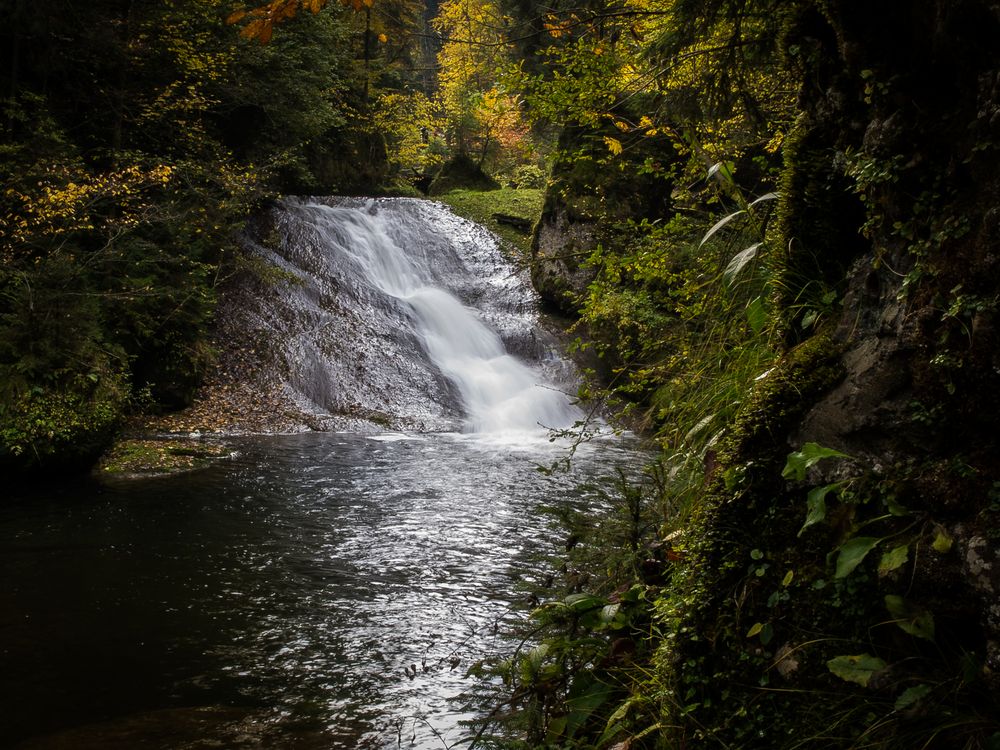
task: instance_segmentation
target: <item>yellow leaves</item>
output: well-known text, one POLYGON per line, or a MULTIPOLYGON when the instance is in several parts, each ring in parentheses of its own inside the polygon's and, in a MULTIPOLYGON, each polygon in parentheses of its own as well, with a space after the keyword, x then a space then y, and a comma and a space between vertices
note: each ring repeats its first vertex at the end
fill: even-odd
POLYGON ((384 33, 379 33, 377 38, 379 42, 384 44, 387 43, 388 39, 387 35, 384 33))
POLYGON ((423 92, 407 93, 381 93, 372 112, 371 128, 384 137, 389 161, 393 168, 403 173, 419 173, 441 162, 441 154, 431 148, 436 135, 445 125, 437 116, 432 102, 423 92))
POLYGON ((148 169, 132 165, 116 171, 91 175, 81 171, 53 170, 51 177, 37 184, 37 189, 28 194, 11 189, 6 190, 6 196, 15 200, 20 206, 17 214, 9 214, 0 219, 0 232, 15 244, 32 243, 48 238, 63 236, 69 233, 95 230, 95 215, 114 215, 115 226, 127 228, 137 226, 149 205, 144 196, 152 188, 165 186, 173 179, 174 170, 173 166, 161 164, 148 169))
POLYGON ((766 144, 765 149, 768 153, 775 153, 781 148, 784 138, 784 134, 781 130, 777 130, 774 134, 769 142, 766 144))
POLYGON ((623 148, 622 143, 617 139, 605 135, 603 139, 611 154, 616 155, 621 155, 623 148))

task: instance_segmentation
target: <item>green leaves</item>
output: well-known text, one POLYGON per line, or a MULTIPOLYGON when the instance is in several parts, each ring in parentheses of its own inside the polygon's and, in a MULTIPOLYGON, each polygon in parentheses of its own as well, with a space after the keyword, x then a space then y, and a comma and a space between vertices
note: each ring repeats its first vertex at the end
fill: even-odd
POLYGON ((953 544, 953 540, 939 524, 936 528, 935 538, 932 544, 932 548, 937 552, 941 554, 945 554, 951 550, 953 544))
POLYGON ((904 544, 893 548, 883 553, 878 569, 879 576, 883 576, 897 569, 906 563, 908 559, 908 545, 904 544))
POLYGON ((843 458, 848 459, 852 457, 836 450, 823 447, 812 441, 804 445, 801 450, 789 454, 782 475, 785 479, 800 481, 805 481, 807 470, 815 465, 820 461, 827 458, 843 458))
POLYGON ((746 309, 747 320, 754 334, 759 336, 767 324, 767 311, 761 296, 757 296, 748 303, 746 309))
POLYGON ((866 653, 858 655, 844 655, 835 657, 827 662, 827 666, 830 672, 843 680, 857 684, 866 688, 875 674, 887 666, 886 661, 866 653))
POLYGON ((923 684, 908 688, 899 696, 894 705, 894 710, 899 711, 904 710, 915 704, 931 692, 933 688, 929 685, 923 684))
POLYGON ((774 634, 773 626, 769 623, 763 623, 757 622, 747 631, 746 638, 758 637, 762 645, 768 645, 773 638, 774 634))
POLYGON ((894 623, 904 631, 916 637, 933 642, 935 635, 935 627, 933 614, 928 610, 907 600, 900 596, 894 595, 886 595, 885 600, 886 607, 894 619, 894 623))
POLYGON ((800 529, 797 535, 801 536, 805 529, 825 519, 827 510, 825 499, 828 494, 839 492, 843 484, 842 482, 838 482, 815 488, 810 491, 807 496, 807 516, 803 525, 800 529))
POLYGON ((850 539, 840 547, 837 559, 835 578, 843 578, 850 574, 864 559, 867 555, 882 539, 877 537, 855 537, 850 539))
MULTIPOLYGON (((851 458, 850 456, 830 448, 823 447, 813 442, 808 442, 799 450, 788 455, 782 475, 786 480, 804 481, 808 470, 824 459, 833 458, 851 458)), ((813 488, 807 494, 807 513, 806 518, 798 533, 799 537, 808 528, 824 520, 827 513, 826 498, 830 493, 838 494, 848 482, 840 481, 813 488)), ((852 563, 854 550, 848 550, 848 556, 844 557, 845 575, 856 566, 860 559, 852 563)), ((862 557, 869 551, 870 547, 863 552, 862 557)), ((838 560, 838 572, 841 564, 838 560)))

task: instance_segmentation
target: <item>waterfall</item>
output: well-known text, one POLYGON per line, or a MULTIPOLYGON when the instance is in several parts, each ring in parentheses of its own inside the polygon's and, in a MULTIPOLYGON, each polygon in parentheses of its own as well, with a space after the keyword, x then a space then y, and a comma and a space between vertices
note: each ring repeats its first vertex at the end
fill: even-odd
POLYGON ((502 255, 497 238, 479 226, 455 216, 441 204, 411 199, 301 199, 286 202, 272 213, 278 240, 265 241, 260 230, 255 249, 294 279, 278 295, 252 301, 255 314, 247 323, 280 350, 281 366, 290 395, 302 410, 326 421, 326 428, 351 428, 351 419, 395 429, 446 430, 495 433, 571 427, 582 415, 562 389, 570 386, 572 372, 538 324, 536 299, 525 279, 502 255))

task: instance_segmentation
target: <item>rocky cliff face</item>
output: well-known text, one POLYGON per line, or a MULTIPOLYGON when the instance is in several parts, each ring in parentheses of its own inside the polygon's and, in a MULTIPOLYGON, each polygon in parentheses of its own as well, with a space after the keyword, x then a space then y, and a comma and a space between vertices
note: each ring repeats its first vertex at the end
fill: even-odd
MULTIPOLYGON (((1000 5, 984 0, 924 0, 861 4, 844 0, 788 3, 783 48, 800 73, 799 119, 785 142, 780 245, 788 250, 776 296, 788 347, 780 364, 758 383, 724 444, 707 459, 704 497, 672 567, 672 581, 656 608, 664 637, 655 664, 660 710, 686 742, 745 748, 820 747, 993 747, 1000 739, 1000 460, 996 432, 1000 419, 1000 155, 1000 5), (800 475, 785 468, 797 451, 799 464, 817 456, 800 475), (816 332, 801 321, 819 315, 827 321, 816 332)), ((584 251, 600 240, 597 220, 572 206, 564 192, 551 197, 536 239, 536 281, 553 304, 573 299, 588 277, 554 256, 584 251)))
MULTIPOLYGON (((994 3, 942 2, 897 3, 859 11, 847 3, 836 3, 827 17, 823 56, 840 62, 835 74, 816 71, 811 88, 803 92, 807 118, 826 120, 828 155, 830 170, 847 173, 866 208, 866 224, 856 229, 870 238, 845 275, 845 304, 835 337, 843 346, 844 380, 814 403, 791 439, 796 446, 811 440, 854 455, 859 465, 899 485, 895 489, 925 524, 934 524, 956 542, 950 553, 914 565, 907 595, 927 598, 946 619, 948 611, 973 613, 983 630, 987 677, 1000 670, 1000 612, 995 612, 1000 550, 996 532, 995 493, 1000 475, 996 437, 1000 376, 996 322, 1000 278, 998 220, 1000 121, 1000 60, 995 53, 995 40, 1000 32, 1000 11, 994 3), (946 593, 937 589, 943 580, 952 586, 946 593)), ((790 222, 785 231, 798 235, 804 248, 809 247, 810 225, 790 222)))
POLYGON ((782 291, 789 349, 784 362, 740 420, 697 525, 696 561, 682 573, 689 599, 677 595, 660 609, 685 634, 662 649, 659 666, 674 690, 692 690, 701 702, 691 715, 738 747, 785 747, 815 727, 858 722, 821 746, 846 747, 861 737, 882 747, 980 747, 996 740, 1000 677, 1000 461, 995 430, 1000 420, 1000 350, 997 335, 1000 271, 1000 63, 994 47, 1000 35, 1000 7, 990 2, 922 0, 862 5, 849 2, 799 3, 784 44, 802 67, 801 116, 786 145, 782 233, 789 254, 782 291), (843 305, 823 336, 801 341, 806 285, 835 292, 843 305), (848 456, 818 461, 798 483, 780 478, 787 455, 811 442, 848 456), (737 719, 720 715, 727 699, 755 703, 755 710, 737 719), (716 676, 715 682, 699 682, 678 667, 685 662, 716 676), (770 684, 791 692, 779 696, 748 686, 770 684), (809 511, 816 523, 798 533, 809 511))

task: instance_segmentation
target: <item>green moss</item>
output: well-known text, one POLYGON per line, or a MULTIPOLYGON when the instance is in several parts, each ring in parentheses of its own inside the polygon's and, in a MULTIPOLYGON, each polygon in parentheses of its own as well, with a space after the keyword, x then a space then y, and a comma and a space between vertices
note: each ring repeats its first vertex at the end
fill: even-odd
POLYGON ((149 440, 131 439, 119 442, 101 458, 97 468, 98 474, 102 476, 143 476, 173 473, 201 468, 218 459, 231 454, 230 448, 222 444, 198 442, 187 440, 149 440))
MULTIPOLYGON (((788 449, 786 436, 816 398, 840 379, 839 348, 821 334, 790 351, 759 383, 737 417, 712 464, 716 464, 679 546, 671 582, 655 607, 664 637, 654 660, 654 678, 643 691, 660 695, 663 718, 688 741, 708 742, 714 735, 735 747, 782 747, 795 729, 798 714, 787 712, 788 695, 766 692, 771 681, 780 682, 775 671, 776 650, 799 635, 786 630, 782 620, 795 595, 806 594, 795 606, 811 607, 812 582, 821 575, 824 557, 796 551, 787 531, 801 525, 802 501, 788 490, 780 472, 788 449)), ((826 606, 812 609, 817 629, 830 614, 826 606)))
POLYGON ((524 189, 502 188, 488 191, 464 189, 452 190, 436 197, 459 215, 481 224, 511 244, 526 256, 530 251, 531 234, 497 221, 495 215, 505 215, 520 218, 527 222, 529 226, 534 226, 541 212, 545 192, 540 189, 524 189))
POLYGON ((784 144, 785 168, 782 176, 781 193, 785 198, 779 204, 779 246, 787 250, 777 283, 779 307, 791 340, 796 340, 803 318, 809 311, 822 308, 823 298, 832 290, 842 294, 846 271, 852 261, 869 248, 859 231, 866 218, 864 207, 852 190, 853 182, 837 164, 844 156, 832 147, 828 124, 817 123, 802 113, 784 144))

